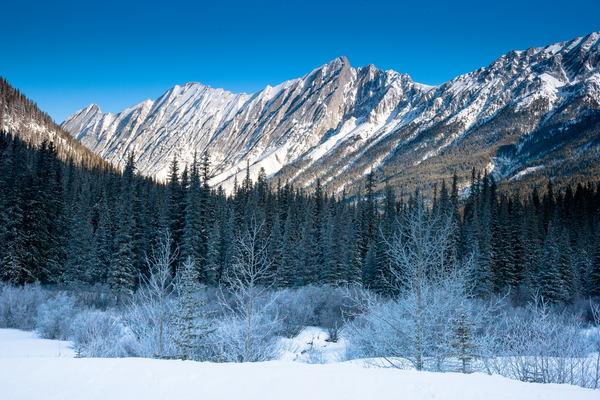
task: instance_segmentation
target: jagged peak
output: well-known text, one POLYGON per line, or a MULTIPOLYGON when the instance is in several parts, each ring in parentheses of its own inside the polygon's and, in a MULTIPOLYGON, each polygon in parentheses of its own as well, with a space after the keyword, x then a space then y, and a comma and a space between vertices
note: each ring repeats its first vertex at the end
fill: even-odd
POLYGON ((336 71, 341 69, 345 67, 351 68, 349 61, 345 56, 341 56, 315 69, 308 74, 303 77, 307 77, 320 72, 324 74, 328 71, 336 71))
POLYGON ((98 104, 93 103, 88 106, 88 107, 83 110, 79 110, 82 111, 87 112, 91 111, 95 111, 99 113, 101 113, 101 110, 98 104))
POLYGON ((343 56, 338 57, 326 64, 324 65, 333 66, 341 66, 346 65, 350 66, 350 63, 346 56, 341 55, 343 56))

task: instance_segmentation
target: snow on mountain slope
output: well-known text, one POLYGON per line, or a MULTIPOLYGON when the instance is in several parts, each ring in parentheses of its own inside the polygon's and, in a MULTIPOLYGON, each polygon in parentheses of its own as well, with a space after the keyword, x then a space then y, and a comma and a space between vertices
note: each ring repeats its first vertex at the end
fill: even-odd
POLYGON ((582 38, 524 51, 512 51, 496 60, 489 66, 458 77, 439 86, 432 87, 413 82, 408 75, 379 70, 372 65, 353 69, 345 57, 341 57, 296 80, 288 81, 274 88, 268 87, 254 95, 236 94, 195 83, 175 87, 155 101, 148 100, 114 115, 101 113, 97 105, 92 105, 68 118, 61 126, 96 153, 114 164, 122 166, 128 152, 135 151, 139 158, 138 169, 145 174, 165 179, 171 159, 176 156, 185 163, 191 163, 194 152, 209 152, 215 172, 213 184, 223 183, 226 188, 231 188, 235 174, 240 180, 248 162, 254 179, 262 166, 268 175, 278 174, 284 183, 292 180, 301 186, 309 186, 318 177, 335 191, 360 179, 371 170, 378 169, 386 176, 397 176, 426 161, 443 155, 449 148, 465 141, 485 153, 490 163, 499 145, 514 144, 547 123, 564 123, 577 119, 588 110, 600 110, 600 32, 582 38))

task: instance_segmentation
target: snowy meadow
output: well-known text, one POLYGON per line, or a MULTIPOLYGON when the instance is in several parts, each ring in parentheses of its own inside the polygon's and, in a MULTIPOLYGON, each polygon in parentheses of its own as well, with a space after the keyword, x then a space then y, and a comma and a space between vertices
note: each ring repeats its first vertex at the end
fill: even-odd
POLYGON ((190 296, 176 280, 162 298, 150 279, 144 289, 116 304, 116 294, 105 287, 48 289, 38 285, 12 286, 4 284, 0 293, 0 327, 0 338, 0 384, 3 399, 68 398, 132 398, 194 397, 201 393, 210 398, 378 398, 402 391, 409 398, 510 398, 585 399, 598 397, 598 370, 599 329, 586 325, 581 317, 569 317, 540 299, 524 308, 511 307, 504 298, 500 304, 467 303, 454 314, 450 308, 427 309, 444 294, 425 294, 423 334, 410 312, 415 300, 405 297, 383 298, 365 290, 316 286, 279 290, 259 290, 251 308, 234 291, 226 292, 214 288, 196 287, 190 296), (191 314, 184 311, 191 305, 197 309, 191 314), (464 315, 477 315, 467 324, 464 315))

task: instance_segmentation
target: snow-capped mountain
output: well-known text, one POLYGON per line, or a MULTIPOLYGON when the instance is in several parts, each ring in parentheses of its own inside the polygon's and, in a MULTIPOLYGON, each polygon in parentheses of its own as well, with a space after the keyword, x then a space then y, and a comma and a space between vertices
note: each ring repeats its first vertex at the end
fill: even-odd
MULTIPOLYGON (((123 165, 127 152, 134 151, 139 156, 138 169, 145 174, 165 178, 171 161, 176 156, 184 162, 191 162, 194 152, 208 152, 215 171, 213 183, 231 187, 234 174, 242 174, 248 162, 253 176, 263 167, 268 175, 277 175, 283 183, 292 181, 301 186, 309 186, 319 177, 330 192, 336 192, 361 180, 366 173, 375 170, 381 180, 393 181, 402 185, 450 176, 453 171, 465 172, 473 167, 486 168, 500 178, 522 177, 526 170, 572 137, 564 134, 584 120, 588 126, 600 111, 600 31, 584 37, 539 48, 510 52, 487 66, 434 87, 416 83, 406 74, 379 70, 372 65, 353 69, 345 57, 340 57, 302 77, 251 95, 236 94, 195 83, 174 87, 155 101, 147 100, 115 115, 102 113, 95 104, 70 116, 61 126, 94 152, 116 165, 123 165)), ((579 146, 590 146, 589 140, 579 146)))

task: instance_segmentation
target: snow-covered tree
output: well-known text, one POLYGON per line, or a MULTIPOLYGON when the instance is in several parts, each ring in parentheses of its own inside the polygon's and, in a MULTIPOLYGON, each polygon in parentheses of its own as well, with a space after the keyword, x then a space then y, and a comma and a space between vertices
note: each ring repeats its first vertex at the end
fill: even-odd
POLYGON ((202 286, 198 283, 199 275, 194 262, 189 257, 178 269, 175 285, 177 297, 173 314, 173 324, 175 333, 172 339, 179 352, 178 356, 184 359, 195 359, 198 351, 202 344, 201 342, 205 337, 214 332, 212 314, 207 312, 202 309, 206 304, 206 298, 201 296, 202 286))
POLYGON ((462 309, 457 318, 453 319, 452 324, 452 328, 451 341, 450 345, 452 350, 452 354, 461 362, 461 372, 466 373, 470 372, 470 365, 473 360, 478 357, 477 347, 474 340, 475 330, 475 325, 472 320, 469 312, 462 309))
POLYGON ((233 301, 234 305, 229 304, 223 293, 221 297, 221 303, 225 310, 225 318, 217 333, 221 344, 220 355, 224 361, 247 362, 261 361, 270 359, 274 356, 273 338, 279 322, 277 317, 272 318, 267 312, 272 302, 270 287, 274 285, 273 274, 271 267, 272 261, 268 254, 269 240, 263 238, 262 230, 266 228, 264 220, 258 220, 253 216, 247 226, 236 235, 236 250, 232 265, 225 278, 228 292, 233 301))
MULTIPOLYGON (((384 357, 394 366, 401 368, 407 362, 418 370, 444 370, 447 359, 451 353, 449 339, 452 333, 452 321, 458 318, 460 310, 471 312, 469 298, 471 294, 470 274, 472 267, 472 261, 460 263, 453 254, 452 239, 456 227, 450 214, 441 212, 429 214, 423 198, 418 195, 405 219, 404 226, 388 244, 390 257, 394 264, 388 284, 392 292, 398 294, 396 298, 386 299, 365 291, 356 300, 362 314, 358 321, 366 322, 362 325, 354 324, 354 338, 357 338, 364 355, 384 357)), ((473 321, 477 323, 481 316, 476 316, 473 321)))

